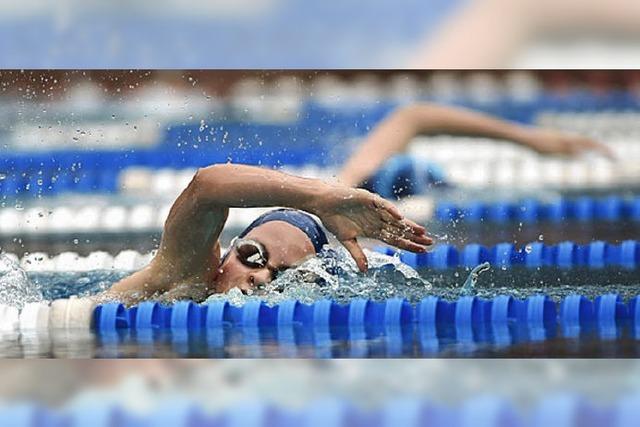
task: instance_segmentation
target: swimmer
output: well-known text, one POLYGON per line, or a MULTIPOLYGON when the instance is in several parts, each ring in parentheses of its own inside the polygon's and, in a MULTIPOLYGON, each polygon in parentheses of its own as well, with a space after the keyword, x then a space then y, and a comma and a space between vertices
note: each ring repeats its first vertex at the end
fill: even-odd
POLYGON ((320 225, 309 213, 315 215, 348 251, 361 272, 367 271, 367 259, 357 238, 373 238, 404 250, 423 253, 433 242, 423 227, 404 217, 392 203, 368 191, 318 180, 297 177, 269 169, 237 164, 218 164, 198 170, 191 182, 174 203, 166 220, 158 252, 148 266, 115 284, 99 298, 112 298, 130 304, 151 298, 204 300, 213 293, 224 293, 235 287, 248 294, 258 291, 274 279, 279 272, 296 265, 319 252, 327 242, 327 237, 320 225), (218 240, 227 219, 229 208, 237 208, 260 207, 286 207, 267 212, 252 223, 234 240, 224 255, 218 240))
POLYGON ((191 182, 174 203, 166 222, 158 252, 148 266, 117 283, 102 296, 132 303, 151 298, 204 300, 213 293, 224 293, 235 287, 246 293, 258 291, 274 279, 278 272, 297 265, 319 252, 328 241, 323 229, 309 213, 314 214, 350 253, 361 272, 367 271, 367 260, 357 239, 362 237, 376 239, 404 250, 423 253, 433 242, 423 227, 404 217, 392 203, 366 190, 353 188, 368 178, 391 156, 404 150, 414 136, 421 134, 470 135, 510 140, 542 153, 573 155, 589 150, 598 151, 611 158, 611 153, 607 147, 588 138, 555 131, 523 126, 459 108, 419 104, 400 108, 379 124, 342 168, 337 184, 297 177, 272 170, 250 166, 230 164, 216 165, 199 170, 191 182), (234 240, 225 254, 221 254, 219 238, 226 221, 229 208, 266 207, 271 206, 288 207, 268 212, 257 219, 234 240))
POLYGON ((337 178, 343 184, 349 186, 358 186, 373 175, 391 156, 403 152, 415 136, 422 135, 432 135, 443 134, 492 138, 510 141, 529 148, 542 154, 574 156, 589 151, 595 151, 613 160, 613 154, 608 147, 587 137, 561 132, 556 130, 525 126, 462 108, 423 103, 410 105, 397 109, 376 126, 341 169, 337 178))

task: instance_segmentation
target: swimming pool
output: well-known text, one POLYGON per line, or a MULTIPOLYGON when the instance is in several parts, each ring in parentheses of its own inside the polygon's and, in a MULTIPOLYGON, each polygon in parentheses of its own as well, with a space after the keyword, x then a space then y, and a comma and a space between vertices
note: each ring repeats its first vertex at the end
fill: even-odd
MULTIPOLYGON (((640 293, 639 255, 640 215, 639 98, 632 88, 591 92, 576 84, 564 93, 540 83, 508 89, 507 80, 536 82, 537 76, 492 76, 502 84, 486 86, 487 76, 403 76, 416 92, 410 99, 460 105, 530 124, 541 124, 581 132, 603 141, 620 158, 616 164, 593 155, 575 159, 546 157, 501 141, 445 136, 416 138, 407 155, 390 159, 372 181, 375 191, 397 202, 407 216, 425 225, 440 244, 425 255, 398 253, 367 243, 374 267, 367 275, 357 275, 347 255, 325 256, 281 276, 267 295, 243 295, 236 292, 191 304, 175 301, 159 301, 131 309, 113 303, 98 307, 85 299, 150 262, 171 203, 200 166, 229 161, 272 167, 303 176, 327 178, 335 175, 343 159, 386 113, 405 101, 390 80, 338 82, 313 76, 290 87, 283 80, 263 85, 241 81, 229 99, 212 100, 188 90, 173 97, 145 98, 147 106, 181 99, 176 107, 142 112, 139 100, 107 101, 84 110, 70 103, 6 103, 0 121, 8 125, 0 158, 0 245, 5 256, 0 263, 1 356, 172 357, 351 357, 636 355, 636 299, 640 293), (492 266, 471 286, 464 286, 472 269, 487 262, 492 266), (78 123, 63 120, 72 111, 78 123)), ((221 242, 224 246, 261 211, 232 209, 221 242)))
POLYGON ((245 295, 233 289, 228 295, 214 295, 200 305, 190 301, 168 301, 148 302, 128 308, 116 302, 99 304, 82 297, 104 290, 151 257, 132 251, 124 252, 114 258, 99 252, 83 258, 68 252, 49 259, 46 255, 31 254, 20 261, 30 269, 25 272, 5 256, 5 279, 15 284, 11 301, 19 295, 24 307, 0 306, 1 356, 14 357, 301 357, 327 358, 362 357, 497 357, 574 356, 604 357, 637 355, 640 325, 639 242, 628 240, 616 245, 596 241, 582 246, 570 241, 548 246, 538 241, 521 248, 505 243, 489 247, 472 243, 458 250, 452 245, 439 245, 427 255, 368 253, 372 269, 361 277, 343 249, 331 249, 280 276, 265 295, 245 295), (493 267, 472 275, 470 269, 487 261, 493 267), (76 267, 76 271, 42 271, 46 267, 76 267))

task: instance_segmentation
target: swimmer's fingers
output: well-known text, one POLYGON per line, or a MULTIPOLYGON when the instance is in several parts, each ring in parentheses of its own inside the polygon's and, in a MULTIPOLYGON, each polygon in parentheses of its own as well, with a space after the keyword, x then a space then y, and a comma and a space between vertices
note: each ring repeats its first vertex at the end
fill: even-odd
POLYGON ((556 154, 574 156, 582 153, 586 151, 594 151, 604 155, 610 159, 615 159, 614 153, 608 146, 589 137, 573 134, 569 134, 555 130, 543 129, 530 129, 527 134, 524 140, 524 144, 543 154, 556 154))
POLYGON ((349 252, 353 258, 355 262, 361 272, 366 272, 368 268, 368 264, 367 259, 365 255, 356 238, 340 241, 343 245, 349 252))
POLYGON ((397 226, 392 225, 388 224, 382 229, 400 238, 406 239, 418 244, 428 246, 432 245, 434 242, 432 238, 424 233, 424 231, 416 231, 407 225, 397 226))
POLYGON ((425 227, 418 224, 406 218, 402 218, 401 220, 390 219, 382 219, 385 223, 396 227, 409 230, 413 233, 418 234, 425 234, 426 232, 425 227))
POLYGON ((403 218, 400 220, 384 221, 386 225, 400 229, 404 231, 419 235, 426 235, 426 228, 423 226, 407 218, 403 218))
POLYGON ((606 145, 588 137, 569 135, 562 135, 559 140, 558 146, 556 151, 559 153, 573 156, 581 154, 588 151, 593 151, 603 155, 611 160, 615 160, 615 156, 612 150, 606 145))
POLYGON ((398 238, 397 243, 394 245, 400 249, 410 251, 416 253, 422 253, 427 251, 427 247, 425 245, 417 243, 407 239, 402 238, 398 238))
POLYGON ((406 250, 419 253, 427 251, 427 244, 422 244, 407 238, 401 237, 398 235, 390 232, 386 230, 381 230, 379 239, 400 249, 406 250))
POLYGON ((401 222, 415 234, 423 235, 427 232, 426 231, 425 227, 418 224, 406 218, 401 222))
POLYGON ((615 156, 613 152, 610 147, 602 143, 596 141, 589 138, 583 138, 581 143, 581 147, 585 150, 589 150, 597 152, 603 155, 611 160, 615 160, 615 156))

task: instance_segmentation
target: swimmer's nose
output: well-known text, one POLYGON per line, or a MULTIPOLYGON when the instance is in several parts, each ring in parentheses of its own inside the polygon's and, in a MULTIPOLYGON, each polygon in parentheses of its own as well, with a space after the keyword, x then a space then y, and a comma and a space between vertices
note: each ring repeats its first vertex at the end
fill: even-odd
POLYGON ((243 294, 247 295, 253 292, 260 290, 265 285, 271 281, 271 275, 269 270, 265 269, 266 271, 258 270, 260 271, 253 271, 249 273, 245 276, 245 280, 240 281, 240 284, 236 286, 243 294))
POLYGON ((259 270, 255 270, 249 273, 248 278, 248 284, 250 287, 250 289, 257 290, 271 281, 271 273, 267 268, 259 270))

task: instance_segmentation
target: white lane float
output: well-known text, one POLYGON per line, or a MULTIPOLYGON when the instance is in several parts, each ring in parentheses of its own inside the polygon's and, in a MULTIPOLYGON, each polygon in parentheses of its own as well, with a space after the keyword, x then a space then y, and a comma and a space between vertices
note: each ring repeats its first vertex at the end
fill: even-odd
POLYGON ((48 254, 41 252, 35 252, 24 256, 20 261, 20 265, 24 270, 35 271, 54 271, 54 265, 53 261, 49 258, 48 254))
POLYGON ((47 302, 35 302, 33 303, 29 303, 24 306, 20 312, 19 319, 20 332, 33 331, 48 331, 49 327, 50 308, 47 302))
POLYGON ((72 297, 68 299, 61 299, 55 300, 51 303, 49 315, 49 323, 50 329, 62 330, 63 329, 79 329, 86 330, 90 329, 93 316, 93 312, 97 304, 93 299, 85 298, 72 297))
POLYGON ((80 257, 77 252, 63 252, 53 258, 54 270, 60 272, 73 271, 77 269, 78 264, 80 257))
POLYGON ((17 330, 19 325, 19 312, 18 308, 8 305, 0 304, 0 333, 8 333, 13 332, 17 330))

